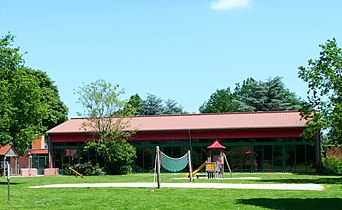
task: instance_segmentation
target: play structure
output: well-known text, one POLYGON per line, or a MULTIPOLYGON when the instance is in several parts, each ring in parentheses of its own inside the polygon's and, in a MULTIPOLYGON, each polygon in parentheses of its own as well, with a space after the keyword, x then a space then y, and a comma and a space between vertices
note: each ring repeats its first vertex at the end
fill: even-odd
MULTIPOLYGON (((222 152, 224 151, 222 150, 226 148, 217 141, 219 140, 215 140, 215 142, 211 145, 206 148, 209 149, 209 156, 206 161, 199 166, 199 167, 190 175, 198 177, 197 178, 201 177, 212 178, 224 178, 224 164, 225 162, 227 166, 231 176, 232 176, 231 168, 230 168, 226 155, 222 152), (206 174, 196 174, 201 171, 205 166, 206 174)), ((184 177, 189 178, 190 174, 191 173, 187 173, 184 177)))

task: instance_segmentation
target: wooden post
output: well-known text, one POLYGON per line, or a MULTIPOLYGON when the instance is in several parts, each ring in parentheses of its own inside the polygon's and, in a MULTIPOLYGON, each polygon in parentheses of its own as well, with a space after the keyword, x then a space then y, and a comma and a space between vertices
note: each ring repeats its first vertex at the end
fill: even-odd
POLYGON ((223 153, 224 158, 228 167, 229 171, 231 175, 232 178, 232 173, 229 163, 225 154, 223 153))
POLYGON ((223 152, 221 148, 220 150, 220 162, 222 162, 222 168, 220 169, 221 171, 221 178, 224 178, 224 162, 223 157, 224 159, 223 154, 223 152))
POLYGON ((193 174, 192 169, 191 156, 190 149, 188 152, 188 160, 189 172, 190 182, 194 181, 193 180, 193 176, 192 172, 193 174))
POLYGON ((157 165, 156 163, 157 167, 156 165, 157 169, 156 168, 157 172, 157 179, 158 187, 160 190, 161 186, 160 171, 160 165, 161 167, 160 158, 160 153, 159 146, 156 146, 157 160, 157 165))
POLYGON ((322 163, 321 158, 322 160, 321 155, 321 142, 320 133, 318 132, 316 136, 315 152, 316 160, 316 172, 322 172, 322 163))

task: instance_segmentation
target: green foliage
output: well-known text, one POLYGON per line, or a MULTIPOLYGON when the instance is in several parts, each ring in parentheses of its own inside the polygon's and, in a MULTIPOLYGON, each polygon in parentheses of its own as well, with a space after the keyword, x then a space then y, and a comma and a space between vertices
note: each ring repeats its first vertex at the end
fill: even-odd
POLYGON ((98 152, 99 155, 103 158, 104 162, 105 171, 109 174, 126 174, 132 172, 132 165, 136 156, 136 149, 124 139, 113 139, 109 140, 108 138, 101 138, 95 141, 88 142, 87 147, 90 148, 95 148, 98 152))
POLYGON ((108 174, 119 174, 131 172, 131 166, 136 156, 136 151, 134 147, 126 141, 134 132, 130 127, 130 119, 127 113, 133 113, 130 111, 124 111, 125 106, 125 102, 119 99, 119 97, 123 92, 122 90, 118 90, 119 86, 108 83, 103 80, 99 80, 79 88, 81 89, 77 92, 79 95, 78 102, 82 104, 84 110, 83 114, 80 115, 87 118, 87 122, 82 125, 84 129, 94 134, 94 139, 86 144, 86 149, 94 148, 98 154, 104 161, 104 165, 105 169, 108 174))
POLYGON ((125 103, 124 108, 124 113, 128 115, 132 115, 134 116, 141 115, 144 109, 143 102, 143 101, 138 94, 135 94, 130 97, 127 103, 125 103))
POLYGON ((322 158, 322 162, 325 172, 329 174, 338 175, 342 175, 342 160, 337 158, 337 157, 332 156, 330 157, 322 158))
POLYGON ((276 77, 272 79, 269 79, 265 82, 260 81, 256 81, 252 78, 248 78, 247 80, 243 81, 242 85, 237 84, 235 89, 236 99, 236 103, 238 104, 237 111, 268 111, 291 110, 298 110, 300 107, 300 102, 294 93, 289 91, 285 86, 281 80, 281 77, 276 77))
MULTIPOLYGON (((103 169, 97 163, 95 166, 91 163, 90 162, 86 163, 80 164, 75 164, 72 168, 81 174, 85 176, 89 176, 104 175, 103 169)), ((74 175, 74 173, 70 170, 66 169, 65 173, 63 174, 68 175, 74 175)))
POLYGON ((130 97, 128 102, 125 105, 124 109, 124 113, 130 113, 135 116, 140 115, 155 115, 176 114, 184 114, 185 112, 183 109, 183 107, 178 105, 176 101, 171 99, 164 100, 157 96, 152 94, 147 94, 147 96, 145 100, 141 99, 139 95, 135 94, 130 97))
POLYGON ((47 110, 47 118, 43 119, 43 126, 47 127, 47 129, 50 129, 58 125, 67 120, 68 110, 68 109, 65 104, 61 101, 57 87, 47 74, 48 73, 38 70, 28 69, 28 73, 32 75, 38 79, 38 84, 40 88, 41 92, 41 97, 40 101, 46 105, 47 105, 48 109, 47 110))
POLYGON ((146 100, 144 100, 143 105, 144 108, 143 109, 142 115, 159 115, 163 114, 163 108, 164 110, 163 104, 163 100, 160 98, 154 95, 150 94, 148 94, 146 100))
POLYGON ((259 81, 254 80, 253 78, 249 78, 243 81, 241 85, 237 83, 233 93, 231 93, 229 87, 225 90, 218 90, 210 96, 210 99, 202 105, 199 109, 201 113, 212 113, 231 112, 238 111, 242 112, 265 111, 293 110, 297 110, 301 107, 300 105, 300 101, 294 93, 289 91, 285 86, 281 80, 281 77, 276 77, 265 82, 259 81))
POLYGON ((235 95, 231 93, 230 88, 226 88, 228 89, 215 90, 217 91, 211 95, 208 101, 204 102, 204 103, 198 110, 202 113, 218 113, 231 112, 236 111, 236 105, 233 101, 235 97, 235 95))
POLYGON ((307 101, 301 111, 304 117, 309 120, 307 129, 305 134, 309 136, 315 135, 322 129, 327 131, 328 137, 332 139, 335 144, 342 144, 342 50, 338 47, 335 39, 331 39, 324 44, 319 45, 322 51, 320 53, 319 58, 315 60, 311 59, 308 62, 308 67, 299 66, 299 77, 308 83, 308 94, 307 101), (314 110, 319 110, 315 112, 314 110))
POLYGON ((180 106, 179 107, 176 101, 171 99, 167 99, 165 102, 165 107, 164 105, 163 112, 161 113, 166 114, 181 114, 186 113, 182 110, 184 109, 180 106))
POLYGON ((24 66, 24 61, 22 57, 19 53, 19 48, 11 47, 15 36, 8 34, 0 39, 0 97, 1 101, 0 110, 0 146, 11 142, 13 146, 20 154, 23 154, 37 136, 44 133, 47 128, 55 126, 58 123, 65 120, 67 112, 66 108, 60 100, 58 94, 50 95, 49 92, 58 93, 56 87, 52 87, 52 82, 45 73, 30 69, 24 66), (53 118, 58 113, 50 113, 54 110, 59 109, 56 104, 52 103, 53 100, 59 102, 59 105, 63 106, 63 111, 58 118, 58 121, 53 118), (44 85, 44 80, 50 80, 50 86, 44 85), (37 76, 44 73, 44 77, 37 76))

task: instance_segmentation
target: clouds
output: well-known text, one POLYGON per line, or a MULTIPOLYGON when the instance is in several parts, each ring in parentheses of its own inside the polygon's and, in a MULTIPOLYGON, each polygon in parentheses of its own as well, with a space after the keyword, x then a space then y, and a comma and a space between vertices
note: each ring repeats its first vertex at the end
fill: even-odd
POLYGON ((215 10, 228 10, 238 8, 248 8, 250 5, 252 0, 217 0, 211 3, 211 8, 215 10))

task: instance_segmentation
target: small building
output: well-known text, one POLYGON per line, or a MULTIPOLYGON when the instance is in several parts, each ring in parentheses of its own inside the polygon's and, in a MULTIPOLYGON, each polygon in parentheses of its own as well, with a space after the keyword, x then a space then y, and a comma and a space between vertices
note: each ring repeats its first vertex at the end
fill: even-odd
MULTIPOLYGON (((205 161, 208 155, 207 147, 217 139, 226 149, 224 151, 234 172, 314 172, 316 164, 320 161, 320 157, 315 154, 315 139, 305 142, 301 135, 305 127, 306 120, 302 119, 298 111, 276 111, 274 112, 250 112, 206 114, 161 115, 155 116, 139 116, 130 118, 130 129, 136 130, 136 134, 130 137, 129 141, 137 150, 137 157, 133 167, 136 172, 149 172, 154 168, 155 147, 159 146, 164 153, 172 157, 179 157, 185 154, 187 150, 191 149, 193 168, 197 167, 205 161)), ((47 131, 49 139, 49 155, 50 167, 63 169, 75 164, 89 161, 95 163, 101 161, 93 151, 83 149, 86 142, 93 138, 92 133, 81 127, 88 119, 80 118, 73 118, 47 131)))
POLYGON ((0 148, 0 157, 1 163, 0 167, 3 171, 5 161, 11 165, 11 173, 14 175, 18 175, 22 168, 33 168, 37 169, 37 174, 43 174, 44 168, 48 168, 48 149, 45 140, 44 136, 40 136, 31 144, 31 148, 28 149, 25 155, 19 156, 15 150, 14 150, 10 144, 4 146, 0 148))
POLYGON ((0 176, 4 174, 5 169, 10 162, 10 166, 11 174, 13 174, 17 175, 18 173, 18 154, 13 150, 11 145, 9 144, 6 145, 0 148, 0 176))

